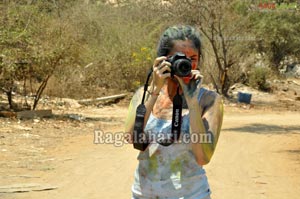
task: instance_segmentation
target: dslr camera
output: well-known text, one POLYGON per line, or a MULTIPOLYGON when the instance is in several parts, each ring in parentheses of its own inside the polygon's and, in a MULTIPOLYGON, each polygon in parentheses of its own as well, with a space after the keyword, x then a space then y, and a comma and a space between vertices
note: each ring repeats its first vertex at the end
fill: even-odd
MULTIPOLYGON (((171 74, 172 78, 175 74, 176 75, 180 77, 186 77, 190 75, 192 68, 192 62, 190 58, 186 57, 186 55, 180 52, 177 52, 166 60, 167 61, 171 63, 171 68, 170 66, 171 72, 171 74)), ((165 73, 167 73, 166 71, 165 73)))

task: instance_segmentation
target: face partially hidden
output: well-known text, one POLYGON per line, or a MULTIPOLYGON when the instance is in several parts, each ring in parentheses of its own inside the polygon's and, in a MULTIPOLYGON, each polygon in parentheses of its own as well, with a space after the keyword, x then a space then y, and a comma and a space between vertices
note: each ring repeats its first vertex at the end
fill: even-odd
MULTIPOLYGON (((169 54, 168 57, 173 55, 174 53, 179 52, 184 53, 187 57, 191 59, 192 63, 192 70, 196 70, 198 65, 199 59, 199 54, 198 50, 194 47, 194 45, 191 40, 176 40, 175 42, 174 40, 174 45, 172 50, 169 54)), ((191 77, 183 77, 184 82, 187 83, 189 82, 189 78, 191 77)), ((172 79, 175 80, 177 82, 176 78, 172 79)))

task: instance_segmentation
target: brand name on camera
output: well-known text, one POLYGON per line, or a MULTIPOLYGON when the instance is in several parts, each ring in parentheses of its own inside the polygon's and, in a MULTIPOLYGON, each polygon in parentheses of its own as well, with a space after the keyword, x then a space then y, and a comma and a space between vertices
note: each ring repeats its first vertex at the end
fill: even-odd
POLYGON ((175 112, 175 119, 174 126, 177 127, 178 127, 179 123, 179 111, 180 113, 179 109, 176 109, 175 112))

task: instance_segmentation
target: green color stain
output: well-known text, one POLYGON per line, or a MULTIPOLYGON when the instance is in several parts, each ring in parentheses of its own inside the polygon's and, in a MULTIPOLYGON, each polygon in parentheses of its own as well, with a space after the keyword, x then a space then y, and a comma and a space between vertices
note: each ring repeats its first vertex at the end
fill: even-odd
POLYGON ((153 156, 149 158, 149 172, 156 173, 157 171, 158 165, 158 161, 156 157, 154 156, 153 156))
POLYGON ((170 169, 172 173, 175 173, 181 170, 182 164, 182 159, 183 158, 179 157, 177 158, 173 161, 172 161, 170 165, 170 169))

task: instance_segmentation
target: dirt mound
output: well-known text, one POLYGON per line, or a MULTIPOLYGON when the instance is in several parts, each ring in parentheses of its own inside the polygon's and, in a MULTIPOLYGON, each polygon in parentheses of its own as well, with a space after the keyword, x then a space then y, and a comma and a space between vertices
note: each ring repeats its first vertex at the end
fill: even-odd
POLYGON ((289 79, 284 81, 282 80, 273 80, 270 84, 272 89, 272 93, 264 92, 260 91, 242 84, 238 83, 233 85, 229 91, 230 98, 225 100, 225 105, 235 107, 239 107, 248 109, 252 108, 253 109, 261 109, 265 110, 267 109, 277 111, 298 111, 300 108, 300 84, 297 79, 289 79), (251 104, 238 103, 238 92, 247 93, 252 94, 251 100, 251 104))

